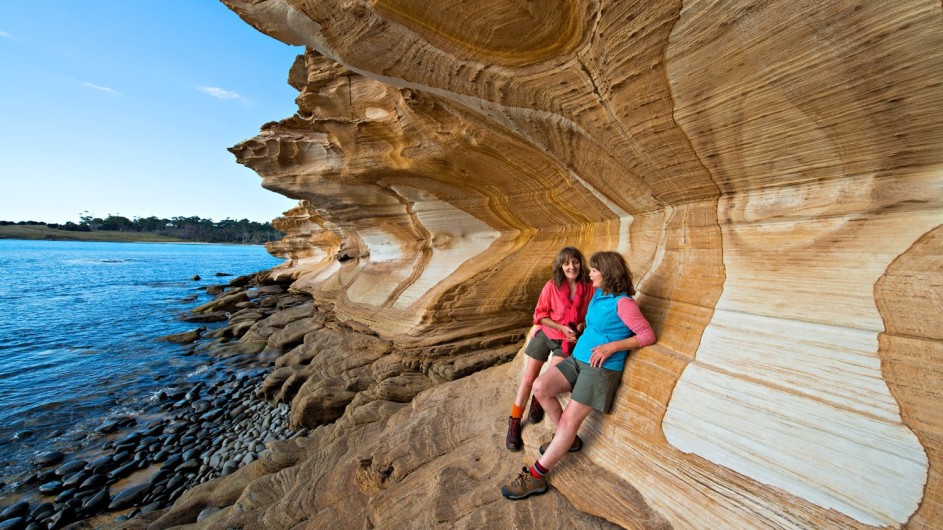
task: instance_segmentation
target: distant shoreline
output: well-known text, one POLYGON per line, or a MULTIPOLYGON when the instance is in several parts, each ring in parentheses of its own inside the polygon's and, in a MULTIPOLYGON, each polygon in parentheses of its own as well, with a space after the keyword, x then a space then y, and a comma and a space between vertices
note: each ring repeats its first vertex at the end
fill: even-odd
POLYGON ((142 243, 177 243, 190 244, 194 243, 209 244, 232 244, 258 246, 258 244, 238 243, 218 243, 187 240, 143 232, 101 231, 86 232, 76 231, 67 231, 55 229, 42 225, 6 225, 0 227, 0 239, 31 240, 64 241, 117 242, 142 243))

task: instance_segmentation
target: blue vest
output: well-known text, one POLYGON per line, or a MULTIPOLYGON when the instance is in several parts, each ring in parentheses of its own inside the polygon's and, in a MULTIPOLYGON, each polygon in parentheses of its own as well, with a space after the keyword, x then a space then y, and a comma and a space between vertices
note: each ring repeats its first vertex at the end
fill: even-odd
MULTIPOLYGON (((589 364, 592 353, 590 349, 599 345, 632 337, 636 334, 625 325, 617 313, 617 303, 621 298, 628 297, 623 292, 618 295, 604 294, 601 289, 597 288, 589 304, 586 316, 586 328, 576 343, 572 356, 579 360, 589 364)), ((602 368, 619 371, 623 370, 628 350, 614 352, 604 363, 602 368)))

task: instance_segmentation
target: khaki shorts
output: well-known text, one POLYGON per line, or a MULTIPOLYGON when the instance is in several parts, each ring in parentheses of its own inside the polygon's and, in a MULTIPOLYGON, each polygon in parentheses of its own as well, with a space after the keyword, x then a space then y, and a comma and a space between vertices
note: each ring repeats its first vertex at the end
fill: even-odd
POLYGON ((538 330, 534 336, 530 340, 525 348, 525 354, 530 357, 542 362, 546 362, 551 353, 560 356, 562 353, 562 340, 553 340, 548 338, 542 330, 538 330))
POLYGON ((571 399, 577 402, 591 407, 604 413, 609 413, 615 392, 621 381, 623 371, 620 371, 593 367, 589 364, 578 360, 573 357, 569 357, 556 365, 571 386, 571 399))

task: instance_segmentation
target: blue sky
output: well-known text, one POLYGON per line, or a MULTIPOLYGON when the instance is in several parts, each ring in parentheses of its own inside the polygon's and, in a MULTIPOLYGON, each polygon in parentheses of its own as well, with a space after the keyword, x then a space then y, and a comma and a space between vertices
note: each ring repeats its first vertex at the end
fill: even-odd
POLYGON ((0 220, 57 222, 76 221, 85 210, 95 216, 155 217, 194 216, 219 220, 226 218, 270 221, 297 202, 261 188, 259 175, 237 163, 227 148, 256 135, 263 123, 284 119, 295 113, 297 92, 286 81, 291 64, 304 48, 288 46, 256 31, 217 0, 3 0, 0 7, 0 220))

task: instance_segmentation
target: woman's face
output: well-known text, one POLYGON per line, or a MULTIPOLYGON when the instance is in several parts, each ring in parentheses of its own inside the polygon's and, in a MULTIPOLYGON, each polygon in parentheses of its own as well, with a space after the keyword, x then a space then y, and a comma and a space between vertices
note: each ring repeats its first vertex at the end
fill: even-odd
POLYGON ((563 271, 566 278, 571 281, 574 281, 579 278, 581 270, 581 265, 579 261, 572 257, 568 257, 570 258, 566 258, 561 267, 563 271))
POLYGON ((601 272, 594 268, 590 266, 589 276, 592 282, 592 285, 597 288, 601 288, 603 284, 603 276, 601 272))

